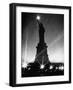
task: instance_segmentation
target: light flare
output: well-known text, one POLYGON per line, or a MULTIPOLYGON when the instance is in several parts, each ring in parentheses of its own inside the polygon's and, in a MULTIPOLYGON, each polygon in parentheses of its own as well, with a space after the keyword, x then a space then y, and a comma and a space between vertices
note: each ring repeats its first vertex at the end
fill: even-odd
POLYGON ((45 66, 42 64, 40 67, 40 69, 44 69, 45 66))
POLYGON ((23 68, 27 68, 28 65, 25 61, 22 65, 23 68))
POLYGON ((53 66, 51 64, 50 69, 53 69, 53 66))
POLYGON ((62 66, 59 67, 60 70, 64 70, 64 67, 62 66))
POLYGON ((40 20, 40 16, 39 15, 35 18, 38 20, 40 20))

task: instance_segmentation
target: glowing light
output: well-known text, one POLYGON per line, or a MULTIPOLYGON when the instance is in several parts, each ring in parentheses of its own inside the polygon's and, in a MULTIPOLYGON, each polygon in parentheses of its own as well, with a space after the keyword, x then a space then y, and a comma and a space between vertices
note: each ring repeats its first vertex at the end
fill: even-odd
POLYGON ((60 66, 59 69, 62 70, 65 68, 62 66, 60 66))
POLYGON ((27 63, 23 63, 22 67, 25 68, 27 68, 28 64, 27 63))
POLYGON ((40 67, 40 69, 44 69, 44 65, 42 64, 40 67))
POLYGON ((53 66, 51 64, 50 69, 53 69, 53 66))
POLYGON ((58 67, 55 68, 58 69, 58 67))
POLYGON ((40 16, 37 16, 36 19, 39 20, 40 20, 40 16))
POLYGON ((32 69, 30 68, 29 66, 28 70, 32 69))

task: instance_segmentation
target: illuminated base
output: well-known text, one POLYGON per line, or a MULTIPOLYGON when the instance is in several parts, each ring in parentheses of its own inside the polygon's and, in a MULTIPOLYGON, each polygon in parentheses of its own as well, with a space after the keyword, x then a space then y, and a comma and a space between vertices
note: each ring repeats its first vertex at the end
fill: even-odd
POLYGON ((22 77, 30 77, 34 76, 32 77, 39 76, 53 76, 64 75, 64 64, 62 63, 52 63, 44 65, 45 64, 41 65, 38 63, 30 63, 25 67, 24 67, 20 70, 22 70, 22 77))
POLYGON ((42 64, 41 66, 40 64, 40 69, 44 69, 45 66, 42 64))

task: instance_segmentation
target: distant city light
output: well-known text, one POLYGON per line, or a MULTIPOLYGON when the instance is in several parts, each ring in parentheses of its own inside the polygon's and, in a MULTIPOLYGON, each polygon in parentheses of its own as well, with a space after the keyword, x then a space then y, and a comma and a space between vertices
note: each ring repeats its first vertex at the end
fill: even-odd
POLYGON ((51 64, 50 69, 53 69, 53 66, 51 64))
POLYGON ((45 66, 42 64, 40 67, 40 69, 44 69, 45 66))
POLYGON ((35 18, 38 20, 40 20, 40 16, 39 15, 35 18))

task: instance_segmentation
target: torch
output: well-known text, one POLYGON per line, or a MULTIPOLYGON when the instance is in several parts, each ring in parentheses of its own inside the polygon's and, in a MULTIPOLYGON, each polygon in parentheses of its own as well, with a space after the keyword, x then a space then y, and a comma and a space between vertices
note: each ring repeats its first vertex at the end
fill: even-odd
POLYGON ((40 21, 40 16, 38 15, 37 14, 36 19, 39 25, 40 21))

